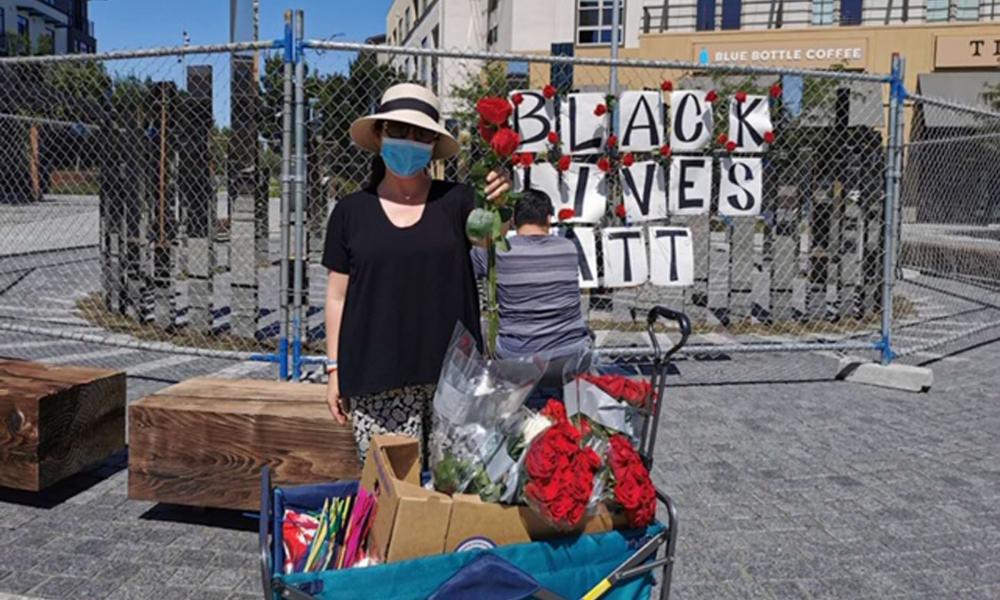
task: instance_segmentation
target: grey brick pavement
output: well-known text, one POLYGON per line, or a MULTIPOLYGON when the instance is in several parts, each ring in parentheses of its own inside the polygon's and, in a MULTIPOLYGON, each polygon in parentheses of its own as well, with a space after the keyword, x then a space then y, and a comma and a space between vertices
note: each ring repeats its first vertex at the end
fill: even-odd
MULTIPOLYGON (((742 356, 733 360, 680 362, 678 375, 672 377, 660 438, 655 476, 676 499, 681 520, 674 599, 919 598, 1000 598, 1000 371, 1000 341, 933 364, 938 385, 928 394, 915 395, 824 380, 830 360, 815 356, 742 356), (687 382, 758 380, 764 372, 786 372, 799 382, 706 385, 687 382)), ((233 512, 185 510, 126 500, 125 456, 121 456, 40 496, 0 490, 0 599, 7 595, 49 598, 261 598, 253 520, 233 512)), ((129 378, 131 400, 167 383, 158 380, 129 378)))

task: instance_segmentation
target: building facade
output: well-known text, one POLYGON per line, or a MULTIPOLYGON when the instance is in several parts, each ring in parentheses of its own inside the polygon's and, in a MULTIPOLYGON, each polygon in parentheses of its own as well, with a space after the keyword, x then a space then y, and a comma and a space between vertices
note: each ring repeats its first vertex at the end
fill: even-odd
POLYGON ((91 53, 97 50, 92 21, 88 18, 88 0, 0 0, 0 55, 34 54, 41 53, 91 53))

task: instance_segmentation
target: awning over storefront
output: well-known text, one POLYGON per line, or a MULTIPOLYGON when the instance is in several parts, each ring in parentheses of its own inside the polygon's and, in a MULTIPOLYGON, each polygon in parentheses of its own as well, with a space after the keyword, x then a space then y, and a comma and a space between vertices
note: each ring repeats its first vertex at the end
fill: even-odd
MULTIPOLYGON (((985 96, 987 92, 1000 86, 1000 72, 943 72, 918 75, 917 92, 922 95, 949 100, 961 104, 981 109, 990 109, 985 96)), ((943 108, 928 104, 922 106, 925 127, 973 127, 982 123, 974 114, 943 108)))

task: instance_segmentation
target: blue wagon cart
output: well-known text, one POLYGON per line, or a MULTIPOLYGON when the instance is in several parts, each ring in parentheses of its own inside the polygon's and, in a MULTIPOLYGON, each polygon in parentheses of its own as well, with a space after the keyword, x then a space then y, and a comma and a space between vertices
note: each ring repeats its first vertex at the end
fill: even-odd
MULTIPOLYGON (((660 572, 660 600, 669 599, 677 537, 677 514, 671 498, 657 488, 657 500, 663 505, 666 522, 656 522, 643 529, 611 531, 450 553, 361 568, 283 574, 282 519, 286 508, 319 510, 326 499, 351 496, 357 492, 357 480, 274 488, 268 468, 262 471, 259 528, 262 584, 266 600, 345 600, 357 598, 391 598, 397 600, 440 600, 467 599, 508 600, 533 597, 542 600, 635 600, 648 598, 655 585, 654 573, 660 572)), ((655 352, 652 379, 654 401, 648 402, 638 450, 648 466, 652 465, 656 433, 664 396, 665 378, 670 358, 684 345, 690 333, 690 322, 684 314, 659 306, 648 311, 647 326, 655 352), (655 324, 660 317, 678 322, 681 339, 666 352, 662 352, 655 335, 655 324)))

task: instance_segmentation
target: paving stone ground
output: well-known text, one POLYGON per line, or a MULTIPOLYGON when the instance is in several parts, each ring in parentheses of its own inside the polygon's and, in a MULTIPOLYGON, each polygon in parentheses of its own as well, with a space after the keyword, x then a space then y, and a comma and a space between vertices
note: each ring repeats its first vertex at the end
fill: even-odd
MULTIPOLYGON (((928 394, 913 394, 830 381, 829 359, 813 355, 736 357, 720 361, 682 361, 671 380, 658 445, 654 478, 674 496, 680 515, 680 538, 672 598, 679 600, 837 598, 1000 598, 1000 369, 1000 341, 934 363, 936 385, 928 394), (786 375, 759 384, 763 372, 786 375)), ((41 495, 0 490, 0 598, 227 599, 262 598, 254 519, 236 512, 182 509, 128 500, 124 454, 41 495)), ((170 382, 153 378, 129 378, 130 400, 170 382)))

